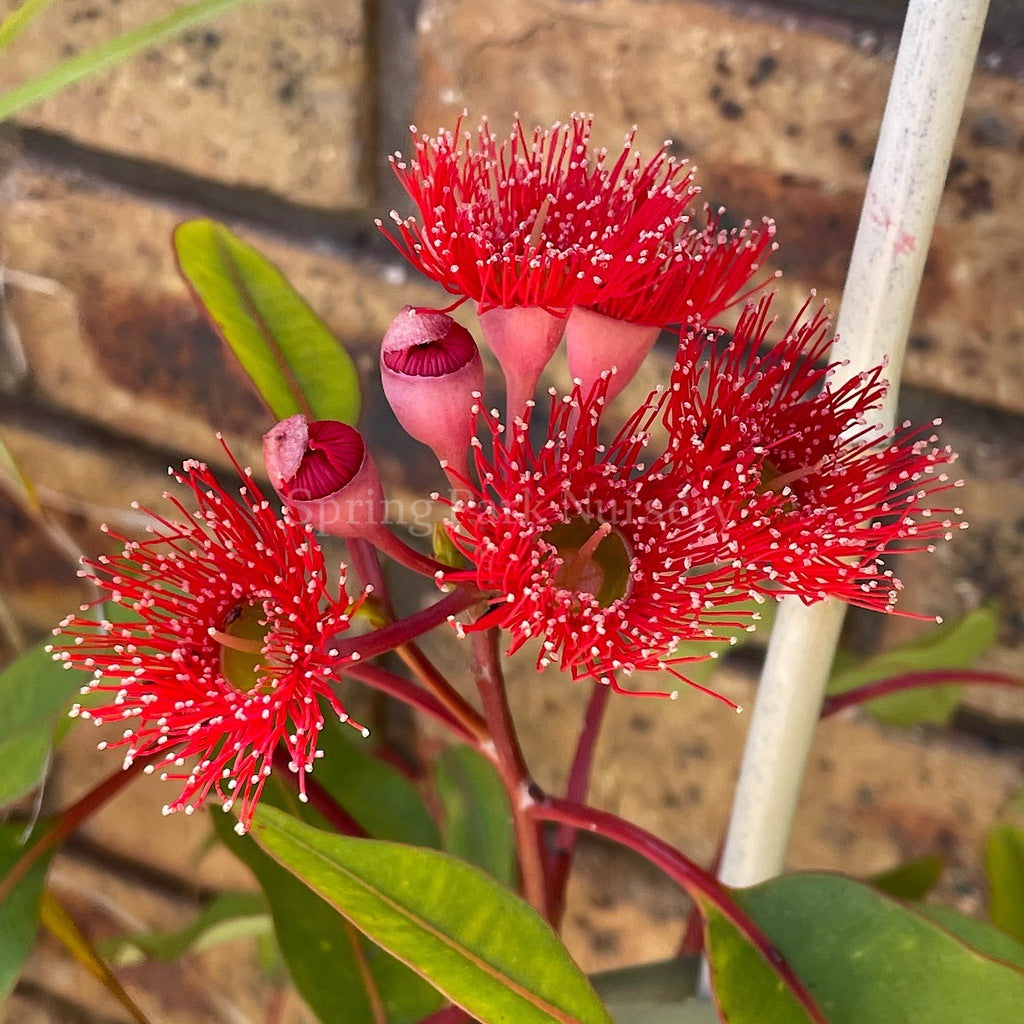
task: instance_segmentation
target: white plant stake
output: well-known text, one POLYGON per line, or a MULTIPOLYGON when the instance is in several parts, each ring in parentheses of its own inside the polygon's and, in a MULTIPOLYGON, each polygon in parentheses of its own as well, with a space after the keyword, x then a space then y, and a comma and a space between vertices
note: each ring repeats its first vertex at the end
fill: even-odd
MULTIPOLYGON (((893 428, 899 379, 908 332, 950 158, 982 32, 989 0, 910 0, 841 306, 831 360, 846 362, 834 379, 835 386, 886 359, 892 387, 874 420, 887 429, 893 428)), ((719 873, 725 883, 739 887, 755 884, 781 871, 807 759, 846 606, 831 600, 807 608, 795 597, 781 603, 760 682, 719 873)))

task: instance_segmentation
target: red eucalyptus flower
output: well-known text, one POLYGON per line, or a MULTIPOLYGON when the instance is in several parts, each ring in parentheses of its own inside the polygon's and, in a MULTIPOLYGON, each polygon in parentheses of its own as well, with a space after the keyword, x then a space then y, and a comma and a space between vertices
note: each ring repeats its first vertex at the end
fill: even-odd
POLYGON ((57 648, 54 656, 70 667, 93 671, 94 679, 83 691, 111 695, 107 704, 74 707, 72 714, 101 723, 124 721, 123 737, 106 745, 126 747, 125 768, 137 757, 162 753, 163 778, 184 782, 181 794, 164 810, 193 812, 213 790, 226 810, 240 803, 239 832, 247 829, 279 743, 287 750, 304 799, 306 774, 312 770, 323 720, 319 699, 323 698, 343 721, 351 721, 333 692, 336 635, 346 630, 355 607, 347 598, 343 566, 336 596, 329 591, 323 554, 310 527, 276 515, 245 470, 240 504, 224 493, 205 465, 190 460, 174 478, 193 493, 198 510, 191 514, 177 498, 167 496, 183 518, 174 521, 153 514, 152 539, 124 542, 123 554, 86 562, 107 599, 128 612, 127 622, 69 616, 57 632, 73 641, 57 648))
POLYGON ((608 374, 585 400, 578 386, 570 397, 552 399, 546 440, 531 445, 528 423, 518 419, 506 432, 493 413, 479 415, 483 428, 492 435, 489 453, 476 440, 476 483, 466 481, 471 497, 453 503, 448 528, 453 542, 472 566, 446 574, 448 581, 469 581, 493 597, 488 610, 469 630, 500 626, 511 633, 510 653, 535 636, 541 640, 538 668, 555 661, 574 678, 591 677, 619 689, 615 674, 664 669, 686 682, 677 665, 698 659, 673 656, 680 642, 719 638, 717 629, 748 623, 754 616, 736 604, 750 597, 740 582, 745 571, 765 556, 770 539, 756 516, 747 510, 733 522, 725 522, 716 506, 728 475, 727 466, 705 474, 681 475, 661 461, 648 468, 642 463, 649 427, 661 410, 664 397, 653 393, 609 446, 599 442, 598 424, 606 399, 608 374))
POLYGON ((417 206, 420 221, 393 216, 399 232, 396 244, 413 265, 454 294, 474 300, 482 313, 494 308, 539 307, 559 317, 618 275, 624 275, 631 292, 637 265, 685 220, 685 211, 697 193, 686 166, 667 155, 664 148, 645 164, 631 152, 635 131, 627 135, 622 152, 611 165, 606 150, 590 151, 591 116, 574 115, 569 123, 535 129, 529 138, 516 117, 510 135, 500 145, 485 119, 478 130, 474 148, 470 132, 460 135, 461 117, 454 131, 414 137, 414 157, 408 165, 399 155, 391 160, 397 177, 417 206))
POLYGON ((770 298, 746 309, 729 344, 715 352, 721 334, 694 326, 682 338, 663 418, 672 435, 667 458, 681 473, 705 474, 724 459, 732 459, 745 484, 733 491, 722 512, 728 520, 746 503, 770 514, 771 545, 750 582, 753 589, 776 594, 796 594, 809 603, 829 596, 875 610, 892 611, 900 583, 880 560, 887 552, 918 550, 949 534, 963 510, 928 508, 930 496, 955 485, 940 469, 956 459, 950 449, 934 447, 937 438, 907 425, 888 433, 867 423, 866 414, 880 405, 888 388, 880 366, 835 388, 830 381, 836 368, 819 365, 830 347, 829 322, 822 309, 805 320, 806 305, 778 343, 762 354, 771 325, 770 298), (710 343, 710 355, 700 357, 710 343))

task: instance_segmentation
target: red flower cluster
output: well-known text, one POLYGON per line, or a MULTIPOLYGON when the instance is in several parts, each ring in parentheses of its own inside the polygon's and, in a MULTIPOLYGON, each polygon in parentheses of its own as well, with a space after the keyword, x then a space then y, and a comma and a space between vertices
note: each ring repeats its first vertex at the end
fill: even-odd
POLYGON ((191 461, 175 479, 191 491, 198 509, 193 513, 174 497, 167 496, 183 518, 174 522, 153 514, 152 540, 124 542, 123 554, 87 563, 106 599, 128 612, 127 621, 69 617, 56 632, 65 640, 54 654, 68 666, 91 671, 95 679, 82 693, 107 694, 107 702, 76 705, 73 714, 102 723, 124 722, 125 733, 109 745, 126 747, 125 767, 137 758, 157 756, 165 778, 183 782, 182 792, 164 811, 194 811, 213 790, 226 810, 239 803, 239 830, 247 829, 279 743, 286 750, 303 797, 306 774, 312 770, 323 720, 321 697, 343 721, 351 721, 332 690, 337 668, 336 636, 347 629, 354 607, 345 593, 345 572, 342 566, 336 597, 329 590, 323 554, 310 527, 276 515, 245 471, 240 504, 227 496, 204 465, 191 461))
POLYGON ((562 317, 574 306, 589 307, 616 319, 658 327, 719 313, 751 279, 774 236, 774 224, 766 218, 760 229, 722 230, 719 214, 707 214, 705 226, 692 227, 690 207, 699 193, 687 164, 670 157, 663 146, 646 164, 633 151, 635 129, 627 135, 621 153, 611 165, 606 150, 591 151, 592 117, 574 114, 569 123, 526 133, 517 117, 508 136, 500 145, 485 119, 474 137, 457 123, 455 131, 413 138, 414 159, 391 158, 396 175, 416 205, 420 219, 394 217, 399 237, 396 244, 415 267, 453 294, 476 301, 480 313, 496 308, 537 307, 562 317))
POLYGON ((453 503, 449 532, 471 567, 446 574, 449 581, 470 581, 493 597, 488 613, 469 629, 498 625, 510 631, 512 651, 534 636, 542 640, 539 667, 554 660, 573 675, 615 684, 614 673, 666 669, 684 680, 673 651, 686 640, 713 638, 721 625, 742 625, 749 613, 736 606, 751 598, 794 595, 809 603, 831 597, 880 611, 892 611, 899 582, 883 564, 885 554, 924 546, 949 533, 960 510, 929 509, 927 499, 954 484, 938 469, 955 458, 951 452, 907 429, 887 434, 863 424, 887 391, 879 369, 832 389, 829 369, 817 365, 829 346, 828 321, 821 313, 793 324, 776 346, 761 355, 770 325, 767 301, 746 310, 731 341, 719 352, 722 333, 695 327, 683 337, 669 388, 652 394, 608 447, 600 442, 598 428, 607 390, 607 375, 591 393, 553 400, 545 439, 532 443, 528 423, 518 419, 505 431, 493 414, 480 413, 481 432, 491 435, 487 452, 478 440, 470 498, 453 503), (667 433, 667 444, 658 454, 648 451, 652 425, 667 433))
POLYGON ((484 123, 475 137, 449 133, 415 139, 414 162, 394 165, 420 216, 398 221, 399 245, 414 265, 454 294, 476 301, 483 330, 505 373, 509 408, 505 424, 482 408, 483 364, 470 333, 437 311, 406 308, 384 338, 380 363, 385 392, 407 433, 433 448, 453 484, 447 533, 468 564, 448 571, 389 532, 383 488, 363 437, 352 426, 293 415, 266 434, 264 451, 271 482, 290 511, 279 519, 245 471, 241 504, 226 496, 205 466, 191 462, 177 478, 199 505, 194 514, 174 499, 181 521, 155 517, 154 537, 89 564, 103 593, 129 613, 127 622, 68 618, 56 657, 95 674, 88 690, 105 697, 75 711, 100 723, 124 721, 125 762, 150 757, 184 788, 167 810, 193 810, 213 791, 225 807, 240 804, 240 828, 246 829, 278 748, 285 750, 303 795, 323 724, 321 701, 348 720, 331 687, 340 666, 400 645, 484 596, 486 612, 461 630, 506 629, 512 651, 538 640, 537 662, 620 688, 619 676, 661 670, 687 682, 682 644, 719 639, 756 618, 747 601, 793 595, 809 603, 830 597, 890 612, 900 584, 883 561, 892 551, 926 547, 952 529, 960 511, 929 508, 935 493, 953 485, 941 471, 953 453, 907 427, 887 434, 867 424, 886 393, 882 367, 835 385, 836 368, 822 366, 830 340, 825 316, 803 312, 770 349, 769 299, 746 307, 731 337, 712 324, 721 310, 759 290, 753 279, 775 233, 771 221, 726 232, 717 213, 695 228, 689 208, 697 193, 690 171, 662 149, 646 164, 633 154, 631 133, 617 159, 590 149, 591 119, 578 116, 528 137, 518 120, 500 145, 484 123), (322 551, 302 518, 346 539, 365 578, 376 574, 367 543, 447 585, 470 585, 434 618, 399 620, 354 645, 337 641, 353 614, 342 567, 337 595, 329 591, 322 551), (669 383, 650 394, 610 443, 603 442, 603 412, 669 324, 679 326, 678 353, 669 383), (573 391, 552 397, 545 430, 533 422, 535 386, 564 334, 573 391))

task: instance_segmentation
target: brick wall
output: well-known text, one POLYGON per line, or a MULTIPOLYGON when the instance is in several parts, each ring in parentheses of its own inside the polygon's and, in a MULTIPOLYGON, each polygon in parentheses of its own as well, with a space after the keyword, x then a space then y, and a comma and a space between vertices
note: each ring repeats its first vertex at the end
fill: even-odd
MULTIPOLYGON (((778 222, 781 312, 795 307, 812 287, 838 302, 892 67, 891 34, 770 5, 637 0, 421 0, 295 0, 252 4, 54 97, 0 130, 0 252, 7 275, 0 340, 0 435, 32 475, 56 518, 90 552, 102 548, 101 521, 137 528, 127 502, 158 503, 167 464, 188 455, 222 462, 213 432, 222 429, 244 459, 258 464, 258 440, 270 421, 187 298, 173 267, 169 235, 177 220, 202 214, 224 219, 275 259, 353 353, 368 382, 367 431, 395 493, 420 493, 434 485, 429 463, 410 454, 374 383, 377 341, 403 303, 441 303, 436 289, 406 274, 371 225, 398 201, 384 154, 404 145, 410 121, 425 130, 451 125, 464 107, 500 126, 518 109, 526 122, 550 122, 578 109, 595 112, 598 138, 613 146, 634 122, 648 151, 667 139, 699 165, 705 198, 739 217, 771 214, 778 222)), ((942 434, 959 449, 971 529, 933 558, 905 566, 907 610, 955 615, 993 598, 1001 601, 1001 638, 990 664, 1019 673, 1024 642, 1024 147, 1024 84, 1008 59, 975 74, 936 229, 905 370, 904 406, 917 419, 943 416, 942 434)), ((974 696, 966 724, 1004 731, 1000 759, 963 737, 894 740, 918 781, 906 793, 869 741, 844 732, 865 773, 881 772, 879 804, 821 752, 794 856, 802 864, 843 859, 850 819, 864 840, 860 866, 881 867, 950 833, 964 877, 976 886, 979 830, 1019 783, 1024 701, 1005 694, 974 696), (986 809, 964 816, 965 803, 976 807, 986 779, 993 780, 986 809)), ((620 707, 605 745, 623 769, 598 781, 599 799, 707 855, 705 825, 721 823, 739 742, 708 709, 688 705, 691 720, 620 707), (666 760, 675 766, 671 781, 658 775, 666 760)), ((10 504, 0 504, 0 590, 27 636, 39 634, 79 600, 66 564, 10 504)), ((3 59, 0 89, 162 9, 149 1, 67 0, 49 10, 3 59)), ((580 697, 546 686, 517 697, 536 727, 527 744, 552 782, 562 769, 549 752, 563 748, 550 702, 570 714, 580 697)), ((594 912, 575 923, 575 941, 594 965, 637 959, 592 937, 613 926, 594 912)), ((919 627, 904 620, 853 620, 858 637, 896 639, 919 627)))

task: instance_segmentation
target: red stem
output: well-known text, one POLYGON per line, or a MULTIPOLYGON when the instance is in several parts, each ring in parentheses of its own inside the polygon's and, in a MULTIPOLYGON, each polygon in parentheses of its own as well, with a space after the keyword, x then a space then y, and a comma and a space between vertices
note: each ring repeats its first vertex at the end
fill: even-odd
MULTIPOLYGON (((694 900, 687 922, 677 955, 683 957, 695 955, 701 952, 704 946, 703 919, 699 904, 694 900)), ((717 877, 724 849, 724 836, 720 840, 712 861, 707 870, 709 874, 717 877)))
POLYGON ((342 641, 337 645, 340 660, 346 660, 353 654, 359 655, 356 660, 368 659, 403 645, 434 628, 478 601, 480 597, 478 592, 464 588, 458 588, 431 606, 419 612, 361 636, 342 641))
POLYGON ((377 549, 411 570, 427 577, 436 578, 438 573, 448 571, 449 567, 424 554, 407 544, 385 526, 381 525, 379 529, 374 530, 367 538, 377 549))
POLYGON ((451 717, 455 719, 463 731, 469 734, 469 741, 478 746, 490 740, 490 731, 486 721, 481 714, 466 701, 426 656, 416 644, 408 643, 399 647, 396 652, 434 698, 441 703, 451 717))
MULTIPOLYGON (((399 692, 386 686, 376 686, 436 717, 438 706, 446 713, 440 720, 450 727, 457 729, 466 741, 478 744, 488 738, 488 730, 481 715, 464 700, 414 642, 409 641, 395 648, 398 654, 432 696, 433 700, 427 704, 420 702, 422 692, 389 673, 390 681, 399 683, 399 692)), ((379 605, 390 625, 395 619, 394 607, 379 561, 378 553, 368 541, 352 537, 348 542, 350 556, 358 574, 363 582, 372 586, 379 605)), ((360 679, 359 673, 346 673, 360 679)), ((385 682, 378 677, 377 682, 385 682)))
POLYGON ((473 1024, 473 1019, 464 1010, 459 1007, 453 1006, 446 1006, 422 1019, 418 1024, 473 1024))
POLYGON ((820 1024, 828 1023, 803 984, 779 951, 751 918, 733 900, 728 890, 714 877, 675 849, 645 830, 612 814, 556 798, 549 798, 531 805, 529 812, 535 818, 569 825, 577 829, 599 834, 639 853, 679 884, 696 900, 712 904, 742 933, 760 953, 766 962, 791 989, 812 1020, 820 1024))
POLYGON ((369 541, 362 538, 349 538, 346 542, 351 563, 362 583, 373 588, 374 594, 389 618, 394 619, 395 617, 388 589, 380 563, 377 551, 369 541))
MULTIPOLYGON (((369 835, 318 781, 307 774, 305 781, 305 790, 309 804, 329 822, 340 835, 364 838, 369 835)), ((273 767, 298 791, 298 776, 288 767, 292 757, 284 747, 278 745, 273 754, 273 767)))
POLYGON ((540 828, 531 816, 530 809, 535 803, 531 782, 519 744, 510 710, 498 652, 498 629, 474 632, 472 639, 475 675, 491 737, 490 742, 483 743, 481 750, 495 765, 510 801, 517 847, 523 893, 532 906, 548 920, 546 879, 540 828))
POLYGON ((457 733, 462 740, 471 743, 477 743, 477 737, 464 723, 456 718, 437 698, 408 681, 375 664, 361 662, 345 666, 342 670, 343 674, 390 695, 419 710, 457 733))
POLYGON ((15 862, 10 871, 0 882, 0 905, 4 902, 13 889, 35 863, 49 850, 58 846, 89 817, 131 781, 151 762, 166 756, 165 751, 160 754, 137 758, 127 769, 119 770, 102 781, 73 804, 61 812, 53 828, 44 834, 15 862))
POLYGON ((879 697, 914 689, 946 684, 989 685, 1024 688, 1024 679, 1002 673, 944 669, 916 672, 909 672, 857 687, 829 697, 824 701, 821 712, 821 718, 827 718, 849 707, 856 706, 879 697))
MULTIPOLYGON (((565 797, 570 802, 583 803, 587 796, 597 739, 610 696, 611 686, 595 683, 588 702, 576 748, 571 764, 565 797)), ((548 871, 549 897, 553 924, 560 922, 564 913, 566 887, 571 869, 577 843, 578 831, 569 825, 560 825, 556 832, 548 871)))

